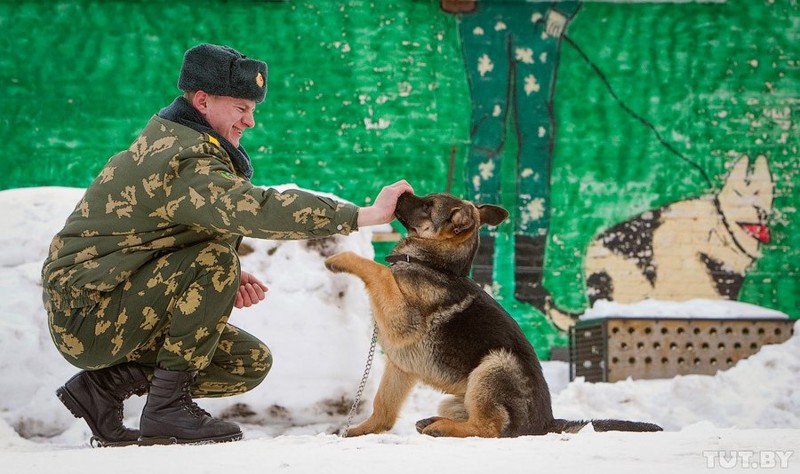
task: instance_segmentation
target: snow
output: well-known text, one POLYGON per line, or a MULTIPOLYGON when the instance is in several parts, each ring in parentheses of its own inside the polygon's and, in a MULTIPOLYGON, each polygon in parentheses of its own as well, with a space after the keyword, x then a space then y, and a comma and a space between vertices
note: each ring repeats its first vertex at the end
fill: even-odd
POLYGON ((735 301, 700 299, 692 299, 681 302, 648 299, 635 304, 621 304, 613 301, 599 300, 579 318, 583 320, 588 320, 608 317, 621 318, 634 318, 647 317, 667 319, 674 318, 719 319, 787 319, 788 315, 783 312, 743 302, 735 301))
MULTIPOLYGON (((323 266, 325 256, 347 249, 372 257, 371 229, 317 243, 245 240, 255 251, 242 257, 242 267, 260 277, 270 288, 267 299, 257 306, 235 311, 230 321, 263 339, 274 353, 274 367, 263 384, 247 394, 224 399, 201 399, 198 403, 215 415, 229 417, 243 426, 244 441, 219 445, 139 447, 90 449, 87 443, 90 433, 83 421, 74 419, 53 394, 76 370, 57 353, 50 339, 42 306, 39 271, 50 241, 82 194, 83 189, 48 187, 0 191, 0 249, 0 405, 0 470, 5 473, 193 472, 280 472, 305 473, 334 472, 484 472, 489 469, 505 472, 557 472, 580 468, 601 472, 640 472, 645 467, 694 472, 722 469, 729 471, 752 471, 754 466, 800 473, 800 335, 796 324, 795 335, 784 344, 765 346, 759 353, 714 376, 688 375, 665 380, 627 380, 611 384, 592 384, 580 379, 569 382, 566 362, 543 362, 557 417, 572 419, 616 418, 656 422, 666 429, 660 433, 595 433, 590 426, 578 433, 504 439, 435 439, 415 433, 414 421, 434 414, 442 394, 421 386, 416 389, 393 429, 387 433, 343 440, 335 434, 344 424, 364 370, 372 332, 368 301, 361 282, 351 276, 330 274, 323 266)), ((588 315, 723 317, 739 315, 785 317, 762 308, 697 300, 680 304, 648 301, 637 305, 597 304, 588 315)), ((355 417, 355 423, 366 417, 384 364, 379 349, 364 395, 364 408, 355 417)), ((126 404, 125 424, 136 427, 144 399, 135 397, 126 404)))

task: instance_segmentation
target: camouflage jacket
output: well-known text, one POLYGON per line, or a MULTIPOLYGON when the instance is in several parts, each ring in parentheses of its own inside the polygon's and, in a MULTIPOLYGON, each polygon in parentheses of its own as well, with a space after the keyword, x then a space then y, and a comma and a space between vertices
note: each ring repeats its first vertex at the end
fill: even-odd
POLYGON ((99 293, 112 290, 147 262, 175 250, 210 240, 226 241, 233 246, 243 236, 268 239, 302 239, 349 233, 357 229, 358 207, 299 190, 278 191, 253 186, 247 179, 237 176, 233 163, 216 138, 154 115, 130 148, 112 157, 89 187, 62 229, 53 239, 41 273, 45 295, 57 308, 83 307, 97 301, 99 293))

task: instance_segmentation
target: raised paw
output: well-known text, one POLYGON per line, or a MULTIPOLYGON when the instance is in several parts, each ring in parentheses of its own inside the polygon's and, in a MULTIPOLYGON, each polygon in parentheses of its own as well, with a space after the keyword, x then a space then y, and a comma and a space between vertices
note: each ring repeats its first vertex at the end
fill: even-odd
POLYGON ((346 272, 347 270, 347 264, 352 258, 357 256, 352 252, 342 252, 326 259, 325 261, 325 265, 327 269, 335 273, 346 272))

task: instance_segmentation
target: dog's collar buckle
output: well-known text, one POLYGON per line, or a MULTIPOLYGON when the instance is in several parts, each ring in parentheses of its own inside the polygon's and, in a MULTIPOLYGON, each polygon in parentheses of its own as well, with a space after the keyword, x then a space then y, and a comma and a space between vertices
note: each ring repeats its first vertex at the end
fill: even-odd
POLYGON ((444 269, 431 263, 407 254, 393 254, 385 257, 385 261, 389 263, 392 266, 397 263, 402 262, 416 264, 434 271, 453 276, 460 276, 447 269, 444 269))
POLYGON ((389 255, 384 258, 388 263, 393 264, 400 262, 413 263, 423 263, 419 260, 406 254, 401 254, 397 255, 389 255))

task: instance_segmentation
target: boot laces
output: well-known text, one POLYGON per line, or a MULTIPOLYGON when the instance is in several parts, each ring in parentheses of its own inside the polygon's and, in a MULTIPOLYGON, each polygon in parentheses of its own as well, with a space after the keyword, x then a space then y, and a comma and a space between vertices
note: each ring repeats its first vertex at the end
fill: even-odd
POLYGON ((209 413, 203 409, 195 402, 188 397, 186 397, 184 406, 187 411, 194 416, 199 418, 206 417, 211 417, 210 413, 209 413))
POLYGON ((201 408, 192 398, 190 394, 190 387, 191 383, 187 381, 184 386, 182 401, 182 405, 187 412, 194 416, 199 418, 206 417, 211 417, 210 413, 201 408))

